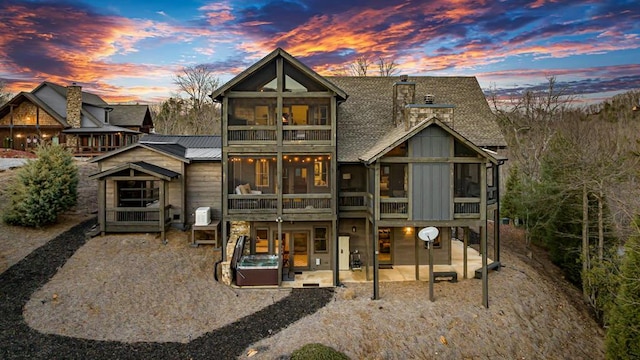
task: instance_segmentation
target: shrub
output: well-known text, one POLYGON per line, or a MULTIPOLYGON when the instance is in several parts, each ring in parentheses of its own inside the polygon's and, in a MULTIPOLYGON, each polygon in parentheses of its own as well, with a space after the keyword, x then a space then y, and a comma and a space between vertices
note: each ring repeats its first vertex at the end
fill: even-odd
POLYGON ((72 155, 62 147, 58 145, 40 145, 36 151, 37 159, 30 161, 18 170, 16 182, 10 185, 11 202, 3 216, 3 220, 10 225, 37 227, 53 223, 57 220, 58 215, 74 206, 77 200, 78 169, 74 162, 72 155))
MULTIPOLYGON (((606 359, 636 359, 640 358, 640 306, 637 305, 640 303, 640 234, 636 234, 628 239, 625 245, 621 268, 620 285, 616 299, 609 318, 609 327, 607 331, 605 344, 606 346, 606 359)), ((636 220, 636 229, 640 224, 640 220, 636 220)))
POLYGON ((349 360, 349 357, 342 353, 328 346, 322 344, 316 343, 310 343, 312 344, 307 344, 293 352, 290 359, 293 360, 349 360))

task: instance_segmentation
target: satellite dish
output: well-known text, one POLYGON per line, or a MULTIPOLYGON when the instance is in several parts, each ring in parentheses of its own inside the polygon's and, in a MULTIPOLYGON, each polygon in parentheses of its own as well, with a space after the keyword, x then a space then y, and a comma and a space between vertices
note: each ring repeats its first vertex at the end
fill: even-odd
POLYGON ((439 230, 435 227, 425 227, 419 231, 418 236, 421 240, 430 242, 435 240, 439 234, 439 230))

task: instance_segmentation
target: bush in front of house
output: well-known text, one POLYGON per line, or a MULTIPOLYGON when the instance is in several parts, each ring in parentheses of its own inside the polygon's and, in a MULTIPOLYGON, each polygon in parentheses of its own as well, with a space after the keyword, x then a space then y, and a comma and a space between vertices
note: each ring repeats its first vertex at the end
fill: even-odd
POLYGON ((349 357, 342 353, 328 346, 322 344, 316 343, 310 343, 312 344, 307 344, 300 348, 294 351, 291 355, 290 359, 293 360, 349 360, 349 357))
POLYGON ((7 224, 31 227, 38 227, 53 223, 57 220, 58 215, 74 206, 77 201, 78 169, 71 154, 60 145, 40 145, 36 151, 37 159, 30 161, 17 171, 16 181, 9 188, 11 202, 3 215, 3 219, 7 224))

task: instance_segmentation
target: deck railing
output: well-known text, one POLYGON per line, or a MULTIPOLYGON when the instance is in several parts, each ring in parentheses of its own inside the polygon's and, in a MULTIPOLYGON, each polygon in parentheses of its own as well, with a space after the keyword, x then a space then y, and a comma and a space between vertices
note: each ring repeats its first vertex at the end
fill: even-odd
POLYGON ((285 194, 283 197, 283 212, 287 213, 304 212, 315 212, 327 210, 331 211, 331 194, 285 194))
POLYGON ((480 218, 480 198, 460 198, 456 197, 454 200, 454 218, 480 218))
MULTIPOLYGON (((287 125, 283 127, 283 142, 291 144, 309 143, 318 144, 330 144, 332 137, 330 125, 287 125)), ((228 126, 227 131, 228 140, 230 143, 273 142, 277 141, 277 130, 275 126, 265 125, 255 125, 251 126, 241 125, 228 126)))
POLYGON ((154 229, 161 230, 160 225, 161 213, 164 217, 166 226, 171 222, 171 205, 166 205, 162 212, 158 207, 119 207, 106 209, 106 225, 108 230, 117 231, 117 229, 123 230, 128 229, 131 231, 152 231, 149 229, 154 229))
POLYGON ((388 198, 380 198, 380 218, 408 218, 408 198, 388 198))
POLYGON ((239 213, 254 212, 258 211, 263 212, 275 212, 277 209, 277 195, 273 194, 245 194, 241 195, 233 194, 228 194, 228 213, 239 213))
POLYGON ((339 211, 366 211, 369 205, 368 198, 368 193, 364 192, 341 192, 339 199, 339 211))

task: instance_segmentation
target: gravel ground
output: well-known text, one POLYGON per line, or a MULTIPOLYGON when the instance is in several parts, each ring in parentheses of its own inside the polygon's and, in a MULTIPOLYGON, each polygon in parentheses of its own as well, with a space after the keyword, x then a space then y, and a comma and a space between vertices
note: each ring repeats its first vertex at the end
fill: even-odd
POLYGON ((0 158, 0 170, 5 170, 20 167, 26 163, 29 159, 17 158, 0 158))
POLYGON ((326 289, 303 289, 293 290, 290 295, 278 302, 226 326, 214 330, 188 343, 167 342, 163 343, 140 342, 134 343, 88 340, 38 332, 27 325, 21 311, 34 292, 47 283, 74 253, 87 242, 85 233, 96 222, 92 220, 84 223, 57 237, 35 251, 0 275, 0 358, 5 359, 179 359, 230 359, 239 357, 249 345, 274 334, 301 318, 314 313, 333 298, 333 291, 326 289), (289 310, 283 312, 283 307, 289 310))

